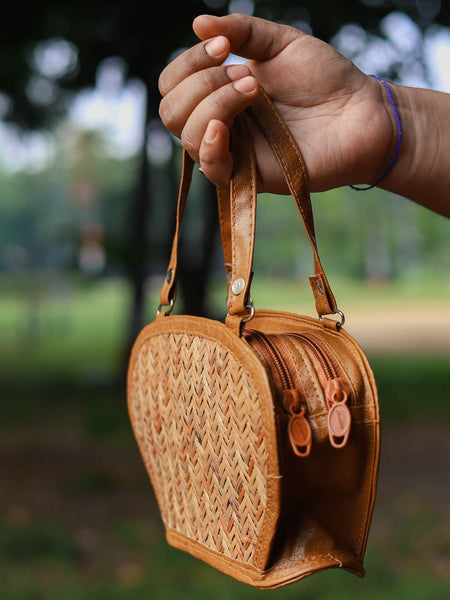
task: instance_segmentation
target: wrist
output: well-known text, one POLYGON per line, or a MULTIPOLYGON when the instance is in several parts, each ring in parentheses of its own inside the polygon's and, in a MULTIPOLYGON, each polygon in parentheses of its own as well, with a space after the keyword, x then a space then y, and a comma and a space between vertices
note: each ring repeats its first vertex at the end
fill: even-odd
POLYGON ((378 186, 387 178, 394 167, 398 159, 402 143, 402 125, 390 85, 384 80, 376 75, 369 75, 375 80, 381 84, 384 88, 385 97, 383 97, 386 110, 384 112, 389 115, 391 123, 385 119, 386 127, 385 135, 379 135, 379 139, 383 141, 383 138, 390 139, 385 155, 380 167, 374 172, 371 178, 372 182, 362 187, 358 185, 350 185, 351 188, 357 191, 366 191, 378 186), (386 97, 389 101, 389 106, 386 106, 386 97), (394 122, 392 117, 395 118, 394 122))
MULTIPOLYGON (((344 182, 340 184, 354 186, 358 189, 369 189, 378 183, 392 163, 397 151, 399 135, 398 124, 387 90, 382 82, 368 75, 365 75, 363 84, 352 99, 351 111, 353 124, 359 125, 351 147, 352 152, 344 182)), ((393 93, 391 99, 395 102, 395 97, 393 93)))
POLYGON ((445 157, 450 154, 450 95, 426 89, 396 85, 392 86, 403 125, 402 147, 397 164, 388 177, 381 183, 380 187, 406 197, 442 214, 449 216, 448 190, 450 185, 450 177, 445 157))

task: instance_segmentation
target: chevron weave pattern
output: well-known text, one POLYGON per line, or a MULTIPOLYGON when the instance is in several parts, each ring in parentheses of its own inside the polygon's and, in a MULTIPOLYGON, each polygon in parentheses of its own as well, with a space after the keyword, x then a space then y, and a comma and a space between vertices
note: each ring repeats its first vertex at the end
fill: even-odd
POLYGON ((215 551, 243 563, 251 564, 254 556, 255 545, 261 531, 266 504, 267 459, 265 441, 257 399, 249 377, 228 349, 209 339, 184 333, 154 335, 141 345, 131 378, 132 401, 130 411, 137 438, 147 466, 151 473, 164 522, 167 526, 215 551))

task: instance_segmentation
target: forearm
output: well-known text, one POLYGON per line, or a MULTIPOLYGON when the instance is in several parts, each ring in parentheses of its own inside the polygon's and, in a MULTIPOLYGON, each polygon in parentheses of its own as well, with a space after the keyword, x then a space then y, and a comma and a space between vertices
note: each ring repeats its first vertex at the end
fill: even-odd
POLYGON ((408 198, 438 213, 450 217, 450 95, 430 90, 392 85, 391 87, 402 124, 402 144, 398 160, 388 177, 379 186, 408 198))

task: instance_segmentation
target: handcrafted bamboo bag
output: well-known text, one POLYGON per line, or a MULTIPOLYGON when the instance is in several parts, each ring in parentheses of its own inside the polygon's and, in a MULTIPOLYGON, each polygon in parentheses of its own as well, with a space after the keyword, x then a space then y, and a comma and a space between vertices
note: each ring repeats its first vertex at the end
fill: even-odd
POLYGON ((343 330, 343 315, 338 309, 318 256, 305 164, 295 141, 264 91, 248 113, 240 116, 233 127, 234 172, 229 190, 218 190, 222 240, 228 278, 228 313, 225 323, 197 317, 170 315, 176 295, 178 240, 194 163, 185 152, 178 206, 177 226, 168 272, 161 293, 161 306, 155 321, 143 329, 135 343, 129 364, 128 401, 132 426, 156 494, 169 544, 188 552, 241 581, 262 588, 277 588, 326 568, 340 567, 363 577, 363 561, 376 490, 379 453, 379 412, 376 387, 372 371, 359 345, 343 330), (313 250, 315 274, 310 278, 319 319, 271 311, 254 311, 250 296, 256 203, 254 155, 248 131, 248 118, 257 118, 276 155, 300 213, 313 250), (325 315, 340 314, 341 323, 325 315))

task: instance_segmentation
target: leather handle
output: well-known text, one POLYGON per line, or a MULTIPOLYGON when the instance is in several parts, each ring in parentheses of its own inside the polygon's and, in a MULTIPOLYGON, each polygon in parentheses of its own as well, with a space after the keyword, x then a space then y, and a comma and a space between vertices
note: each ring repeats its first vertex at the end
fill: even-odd
POLYGON ((177 269, 178 265, 178 249, 181 230, 187 198, 192 178, 194 161, 184 149, 183 154, 182 172, 178 198, 176 220, 176 230, 174 236, 169 264, 164 282, 160 294, 160 310, 162 306, 173 306, 176 299, 177 269))
MULTIPOLYGON (((249 114, 244 113, 236 118, 232 130, 232 150, 235 166, 229 189, 217 188, 221 234, 227 272, 230 281, 227 305, 228 309, 227 324, 239 334, 243 320, 249 313, 250 290, 255 236, 256 204, 256 163, 248 125, 249 114)), ((298 145, 267 94, 262 89, 259 98, 252 104, 251 109, 274 151, 303 222, 314 256, 314 276, 309 277, 314 295, 317 313, 321 316, 335 312, 338 307, 322 267, 318 253, 306 166, 298 145)), ((179 239, 194 162, 184 150, 182 174, 178 199, 176 227, 169 266, 160 296, 160 306, 172 305, 176 298, 176 289, 179 239)))
MULTIPOLYGON (((337 304, 323 269, 318 253, 306 166, 301 152, 288 127, 279 114, 266 92, 262 89, 260 94, 255 102, 250 107, 260 126, 270 144, 279 163, 291 194, 295 201, 313 251, 314 261, 314 275, 309 278, 315 301, 317 313, 321 316, 333 313, 337 310, 337 304)), ((234 261, 232 257, 232 233, 233 227, 243 227, 240 223, 228 223, 223 215, 227 215, 226 200, 223 194, 219 194, 219 211, 221 215, 221 231, 227 274, 232 279, 231 284, 239 275, 233 271, 234 261)), ((242 304, 238 306, 229 292, 229 314, 239 314, 242 310, 242 304)), ((244 255, 250 256, 249 249, 240 248, 244 255)), ((233 203, 233 193, 231 189, 230 203, 233 203)), ((249 172, 246 177, 249 182, 251 177, 249 172)), ((244 176, 241 169, 240 177, 244 176)))
MULTIPOLYGON (((241 278, 244 283, 241 293, 233 297, 234 302, 228 303, 234 316, 240 315, 239 323, 248 312, 248 299, 250 287, 255 235, 256 209, 256 164, 253 147, 250 143, 250 136, 247 124, 247 115, 240 115, 235 120, 232 131, 232 150, 236 167, 228 189, 217 188, 221 234, 225 247, 224 252, 234 266, 234 272, 239 274, 234 279, 241 278)), ((159 313, 163 306, 173 306, 176 299, 178 262, 178 250, 182 224, 189 190, 192 178, 194 161, 184 149, 181 179, 177 205, 176 228, 173 240, 170 260, 165 279, 161 289, 159 313)), ((169 314, 170 309, 162 314, 169 314)))
POLYGON ((224 255, 227 264, 227 278, 229 279, 227 305, 228 312, 226 323, 239 335, 243 319, 249 316, 251 310, 250 289, 252 274, 253 257, 255 237, 257 194, 256 189, 256 160, 248 123, 249 116, 244 113, 235 118, 231 135, 231 149, 233 156, 234 168, 229 188, 225 189, 221 188, 217 190, 221 234, 224 247, 224 255))

